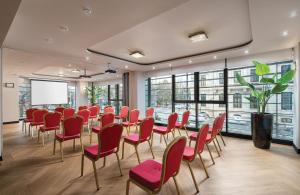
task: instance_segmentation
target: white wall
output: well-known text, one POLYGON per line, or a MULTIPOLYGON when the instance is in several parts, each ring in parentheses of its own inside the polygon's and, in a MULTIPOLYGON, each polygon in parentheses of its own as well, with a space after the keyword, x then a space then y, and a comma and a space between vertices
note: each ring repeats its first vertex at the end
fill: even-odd
MULTIPOLYGON (((2 127, 3 127, 2 122, 3 121, 2 118, 3 118, 2 115, 3 117, 2 101, 2 86, 0 89, 0 156, 2 159, 2 150, 3 146, 3 142, 2 138, 3 140, 2 127)), ((3 83, 2 80, 2 48, 0 48, 0 80, 1 84, 3 83)))
POLYGON ((3 122, 9 122, 18 121, 19 119, 19 93, 18 82, 18 78, 17 76, 9 75, 3 75, 3 80, 2 91, 3 97, 2 95, 3 114, 3 122), (5 83, 14 83, 14 88, 9 88, 5 87, 5 83))
POLYGON ((79 106, 83 105, 87 105, 88 103, 88 97, 86 93, 86 87, 88 86, 88 82, 80 81, 76 83, 76 106, 78 108, 75 109, 78 109, 79 106))
POLYGON ((300 70, 299 66, 300 60, 300 44, 299 42, 295 48, 295 55, 296 69, 296 73, 294 82, 295 96, 295 119, 294 121, 296 122, 293 137, 293 142, 295 146, 299 149, 300 149, 300 127, 299 123, 300 119, 300 81, 300 70))
POLYGON ((139 109, 140 113, 140 118, 146 117, 145 116, 145 77, 143 72, 130 72, 129 75, 129 105, 130 109, 134 109, 135 108, 139 109))

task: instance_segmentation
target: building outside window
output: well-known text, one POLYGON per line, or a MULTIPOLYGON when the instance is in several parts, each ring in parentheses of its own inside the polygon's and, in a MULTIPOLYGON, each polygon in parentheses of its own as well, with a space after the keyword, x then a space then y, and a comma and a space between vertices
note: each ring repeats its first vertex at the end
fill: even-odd
POLYGON ((257 101, 255 97, 251 97, 253 98, 250 102, 250 108, 253 109, 257 109, 258 107, 257 101))
POLYGON ((281 95, 281 109, 284 110, 292 110, 292 92, 282 92, 281 95))
POLYGON ((206 85, 206 75, 200 75, 200 87, 205 87, 206 85))
POLYGON ((237 74, 241 75, 241 71, 240 70, 236 70, 235 72, 234 70, 234 83, 238 83, 237 76, 236 77, 237 74))
POLYGON ((236 108, 242 108, 242 95, 238 93, 237 93, 233 95, 233 107, 236 108))
MULTIPOLYGON (((206 94, 200 94, 200 100, 202 101, 206 101, 206 94)), ((206 105, 206 103, 201 103, 201 106, 205 107, 206 105)))
POLYGON ((256 75, 256 69, 250 69, 250 81, 253 82, 258 82, 259 81, 259 77, 260 76, 256 75))
POLYGON ((219 84, 224 84, 224 74, 225 73, 221 72, 219 74, 219 84))
POLYGON ((281 76, 282 76, 291 69, 291 65, 282 65, 281 68, 281 76))

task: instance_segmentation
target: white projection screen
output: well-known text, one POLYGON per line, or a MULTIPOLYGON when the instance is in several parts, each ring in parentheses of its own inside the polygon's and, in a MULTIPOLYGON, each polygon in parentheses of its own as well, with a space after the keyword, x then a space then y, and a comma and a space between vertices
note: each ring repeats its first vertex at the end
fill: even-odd
POLYGON ((68 102, 68 83, 65 82, 53 81, 33 80, 31 80, 31 105, 61 104, 67 104, 68 102))

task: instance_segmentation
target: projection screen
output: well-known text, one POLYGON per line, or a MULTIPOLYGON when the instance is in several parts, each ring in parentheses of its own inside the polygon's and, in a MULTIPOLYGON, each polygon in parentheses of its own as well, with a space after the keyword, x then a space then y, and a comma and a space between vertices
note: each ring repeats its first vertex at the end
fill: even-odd
POLYGON ((68 85, 66 82, 52 81, 35 80, 31 80, 31 105, 35 105, 56 104, 67 104, 68 102, 68 90, 67 92, 68 85))

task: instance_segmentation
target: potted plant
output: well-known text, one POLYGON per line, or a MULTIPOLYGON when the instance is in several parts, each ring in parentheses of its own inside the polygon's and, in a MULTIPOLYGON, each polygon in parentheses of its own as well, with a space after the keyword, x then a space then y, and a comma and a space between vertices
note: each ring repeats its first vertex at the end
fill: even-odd
POLYGON ((90 98, 90 102, 92 105, 96 105, 97 103, 97 99, 99 99, 100 94, 101 96, 102 90, 100 87, 93 85, 86 87, 86 92, 88 96, 89 100, 90 98))
POLYGON ((290 70, 283 75, 277 80, 277 73, 270 77, 270 69, 268 65, 261 63, 257 61, 253 61, 253 63, 256 67, 256 73, 260 78, 258 87, 256 87, 252 84, 247 82, 240 74, 237 74, 236 77, 239 83, 243 86, 247 86, 250 90, 250 97, 246 97, 249 101, 257 103, 257 112, 251 114, 251 122, 252 138, 255 146, 262 149, 269 149, 270 147, 273 125, 273 115, 269 113, 266 113, 266 106, 269 100, 274 94, 282 92, 288 88, 288 83, 293 80, 295 74, 295 70, 290 70))

